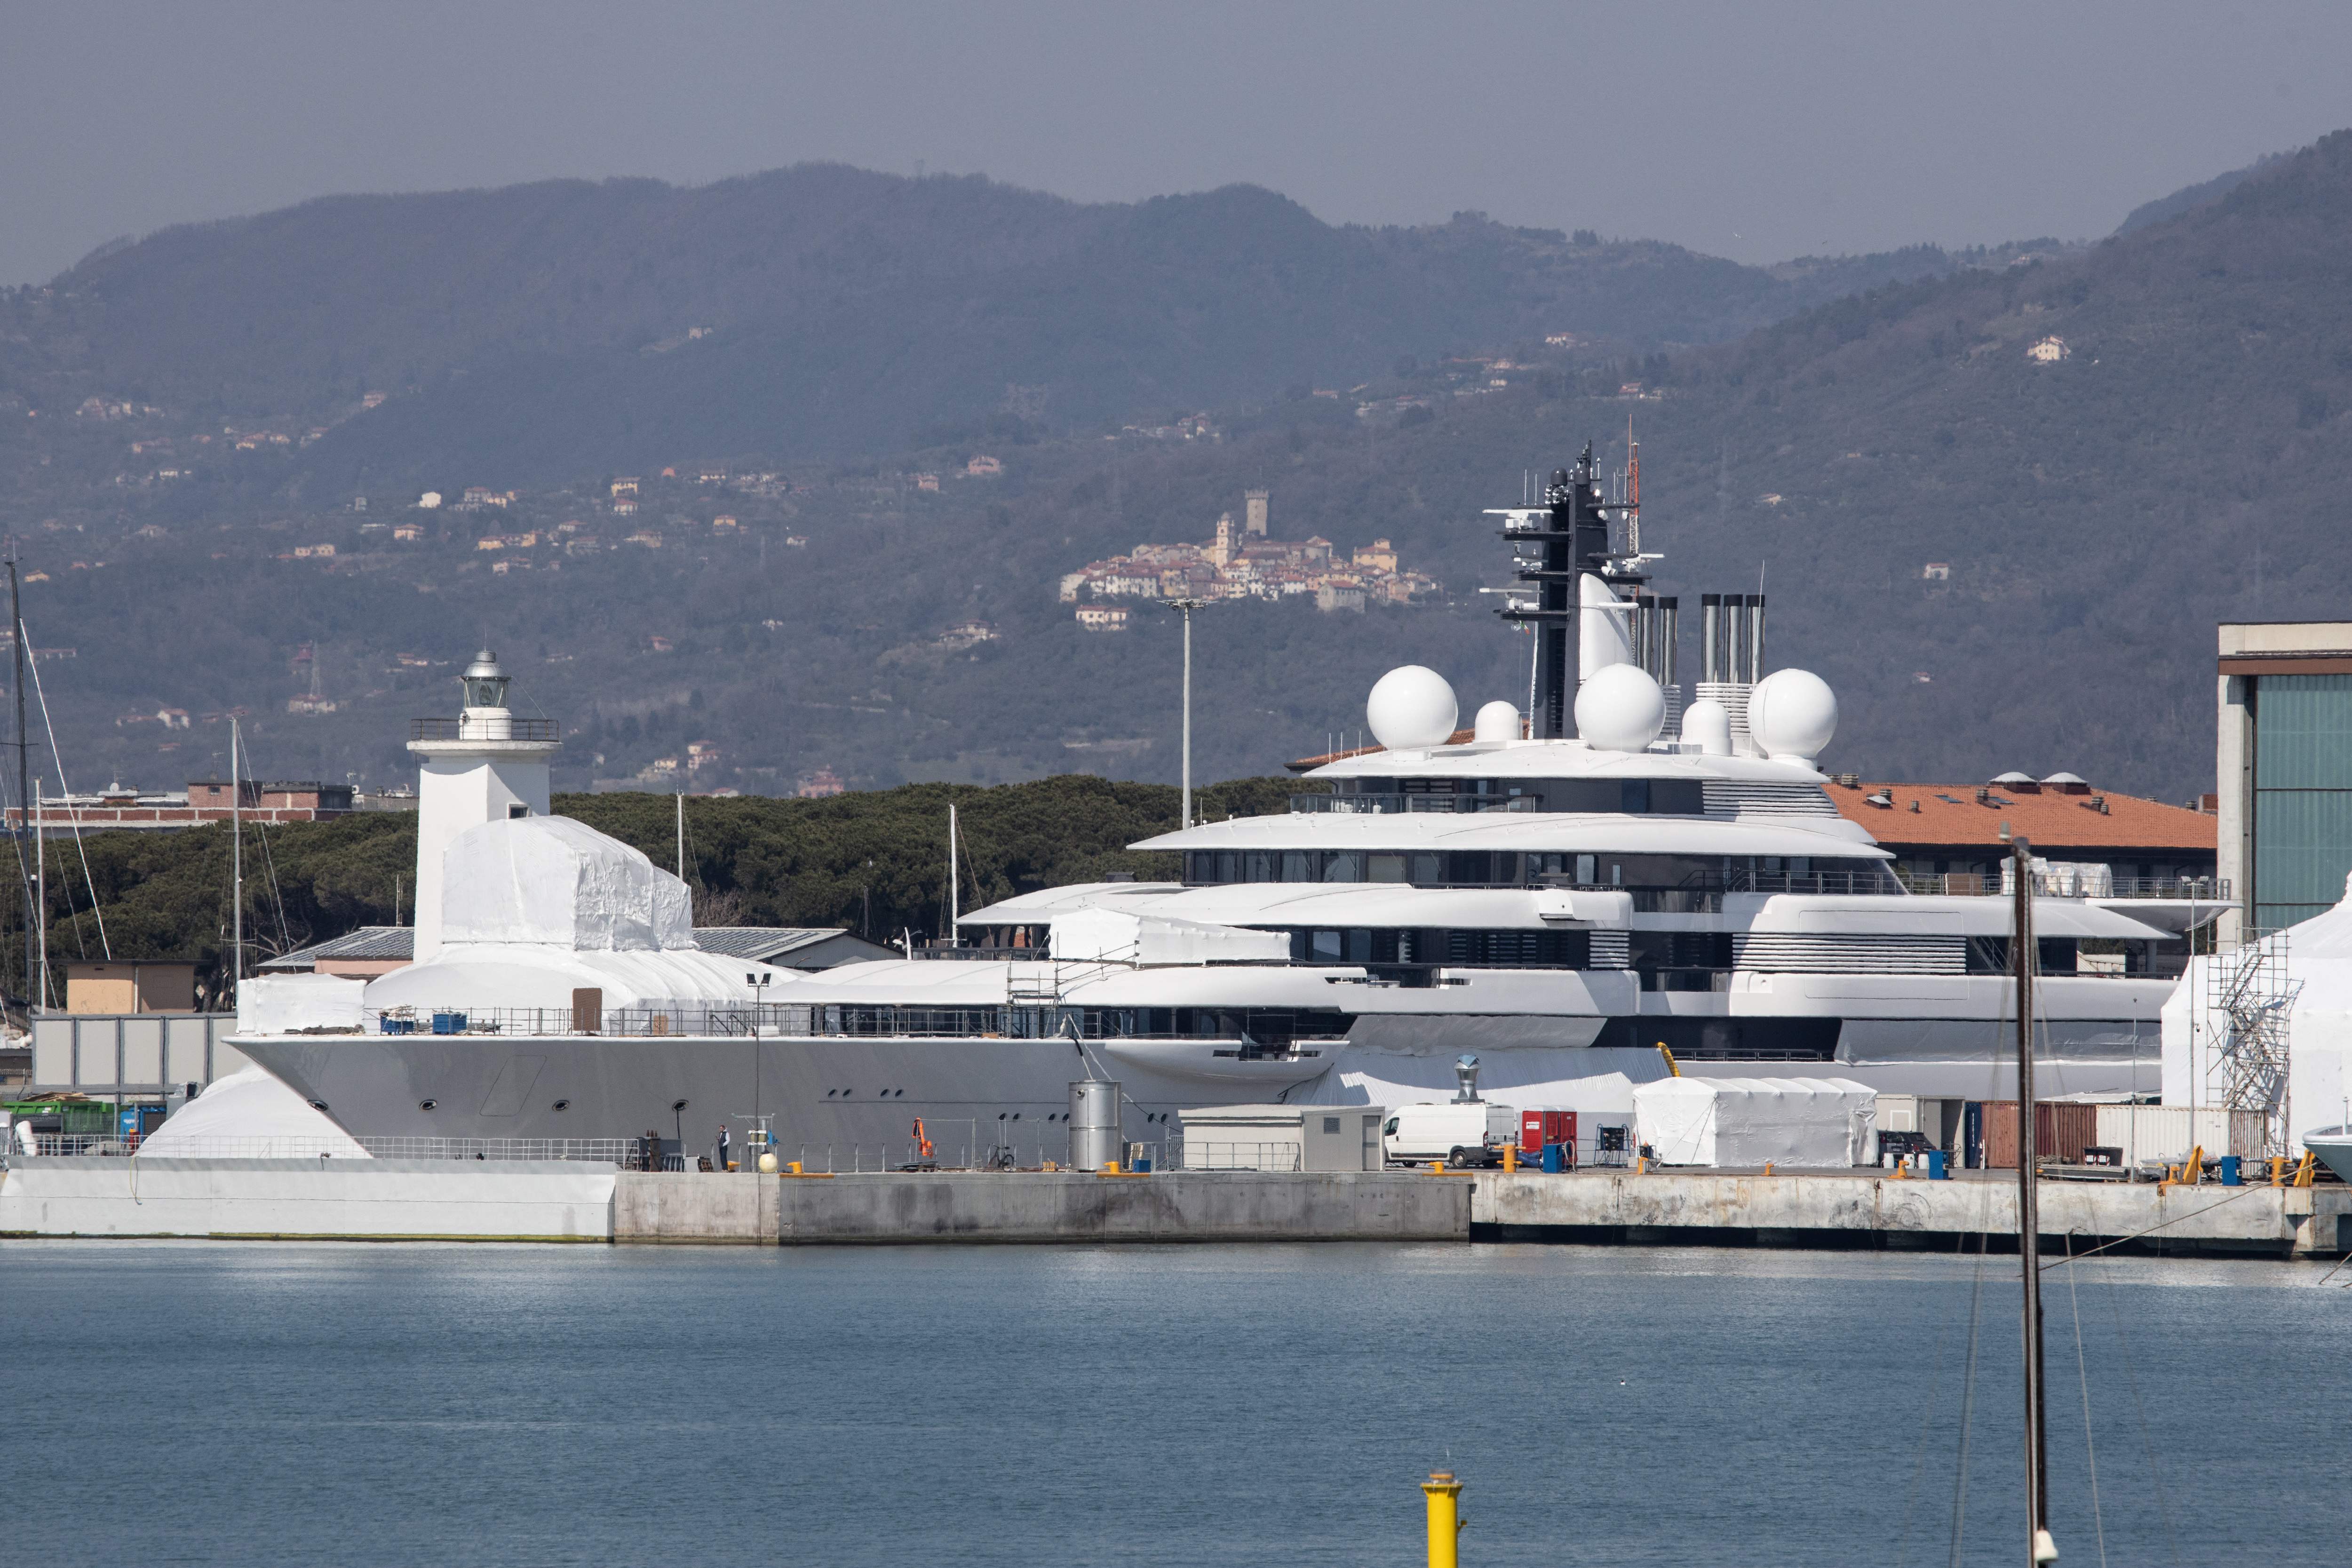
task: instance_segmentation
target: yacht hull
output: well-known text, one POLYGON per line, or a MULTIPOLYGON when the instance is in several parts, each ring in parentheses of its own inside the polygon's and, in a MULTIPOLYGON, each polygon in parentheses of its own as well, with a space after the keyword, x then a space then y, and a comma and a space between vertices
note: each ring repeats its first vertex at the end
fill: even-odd
MULTIPOLYGON (((709 1152, 723 1120, 740 1148, 747 1116, 770 1116, 783 1157, 845 1168, 908 1162, 919 1117, 945 1161, 1005 1145, 1024 1163, 1066 1159, 1067 1083, 1103 1075, 1123 1083, 1127 1139, 1164 1142, 1186 1108, 1274 1101, 1393 1104, 1452 1097, 1457 1056, 1480 1056, 1482 1090, 1495 1100, 1575 1105, 1629 1084, 1664 1076, 1667 1061, 1654 1043, 1596 1044, 1614 1019, 1550 1015, 1402 1016, 1361 1016, 1347 1042, 1306 1042, 1294 1058, 1243 1060, 1233 1040, 1089 1042, 1084 1057, 1066 1038, 919 1037, 704 1037, 340 1036, 237 1037, 236 1046, 359 1137, 562 1138, 660 1137, 667 1153, 709 1152)), ((1700 1058, 1677 1064, 1692 1076, 1839 1076, 1888 1091, 1984 1100, 2015 1096, 2014 1047, 1996 1018, 1828 1018, 1835 1047, 1829 1058, 1700 1058)), ((2159 1029, 2150 1017, 2052 1019, 2037 1058, 2038 1089, 2046 1096, 2156 1089, 2160 1077, 2159 1029)), ((1644 1025, 1710 1016, 1661 1013, 1634 1019, 1623 1039, 1642 1042, 1644 1025)))

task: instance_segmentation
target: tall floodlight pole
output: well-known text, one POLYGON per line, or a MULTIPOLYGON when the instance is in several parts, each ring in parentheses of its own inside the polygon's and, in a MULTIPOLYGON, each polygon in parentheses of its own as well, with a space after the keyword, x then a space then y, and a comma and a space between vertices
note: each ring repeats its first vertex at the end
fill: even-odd
POLYGON ((1181 747, 1181 826, 1188 829, 1192 823, 1191 736, 1192 732, 1191 624, 1192 612, 1208 606, 1211 601, 1202 598, 1178 598, 1163 602, 1167 607, 1180 613, 1183 625, 1181 747))

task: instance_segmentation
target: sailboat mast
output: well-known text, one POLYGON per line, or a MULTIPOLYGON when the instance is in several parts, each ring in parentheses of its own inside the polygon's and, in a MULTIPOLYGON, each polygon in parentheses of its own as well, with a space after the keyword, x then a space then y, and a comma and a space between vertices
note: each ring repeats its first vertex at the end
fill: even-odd
POLYGON ((683 792, 682 787, 676 795, 676 827, 677 876, 681 882, 687 881, 686 861, 685 831, 683 814, 683 792))
POLYGON ((2021 1279, 2029 1564, 2054 1560, 2056 1553, 2047 1531, 2047 1493, 2045 1385, 2038 1243, 2038 1132, 2034 1089, 2033 990, 2037 949, 2032 922, 2032 865, 2030 843, 2022 837, 2012 840, 2013 930, 2011 958, 2015 981, 2019 1079, 2018 1205, 2021 1279))
POLYGON ((948 931, 945 934, 950 947, 956 944, 960 914, 960 875, 957 847, 957 807, 950 802, 949 808, 950 915, 948 931))
POLYGON ((232 1007, 236 1002, 235 989, 241 984, 243 956, 241 816, 242 788, 240 767, 240 737, 239 721, 232 717, 231 755, 233 873, 233 910, 232 1007))
MULTIPOLYGON (((19 809, 19 864, 22 871, 23 833, 28 826, 24 817, 28 807, 28 742, 26 697, 26 658, 19 592, 19 581, 14 540, 10 541, 7 559, 11 605, 11 639, 15 668, 16 747, 18 754, 16 798, 19 809)), ((36 916, 28 896, 26 930, 26 978, 29 984, 34 972, 36 916)), ((38 1005, 46 1005, 46 988, 38 1005)), ((33 824, 31 829, 37 839, 38 826, 33 824)))
POLYGON ((38 956, 38 985, 35 1011, 46 1011, 49 998, 49 965, 47 946, 46 866, 45 838, 41 831, 43 820, 43 788, 37 787, 34 804, 33 827, 36 859, 35 885, 37 918, 36 924, 38 956))

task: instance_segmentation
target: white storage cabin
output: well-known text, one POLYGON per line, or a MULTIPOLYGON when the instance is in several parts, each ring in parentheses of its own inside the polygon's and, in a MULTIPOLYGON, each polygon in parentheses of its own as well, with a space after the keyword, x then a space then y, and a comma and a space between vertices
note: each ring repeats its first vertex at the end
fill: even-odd
POLYGON ((1180 1111, 1182 1134, 1181 1168, 1188 1170, 1236 1170, 1328 1172, 1376 1171, 1381 1169, 1381 1128, 1385 1110, 1373 1106, 1297 1106, 1267 1104, 1202 1108, 1180 1111))

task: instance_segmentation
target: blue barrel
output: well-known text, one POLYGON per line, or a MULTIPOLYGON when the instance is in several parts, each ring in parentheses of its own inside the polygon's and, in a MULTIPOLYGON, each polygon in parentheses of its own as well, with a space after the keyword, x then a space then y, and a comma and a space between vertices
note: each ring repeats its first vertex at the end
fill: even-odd
POLYGON ((1541 1149, 1541 1170, 1548 1173, 1562 1173, 1566 1167, 1562 1145, 1556 1143, 1547 1143, 1541 1149))
POLYGON ((2233 1154, 2220 1157, 2217 1163, 2219 1167, 2221 1182, 2224 1186, 2238 1186, 2242 1184, 2241 1157, 2233 1154))
POLYGON ((1948 1156, 1945 1151, 1938 1149, 1929 1149, 1926 1153, 1927 1179, 1937 1181, 1948 1179, 1948 1156))

